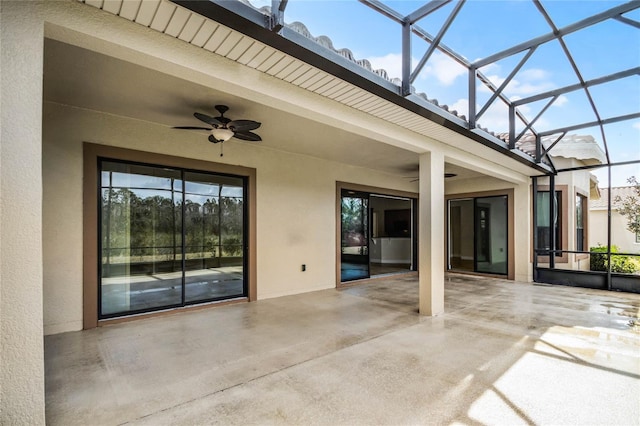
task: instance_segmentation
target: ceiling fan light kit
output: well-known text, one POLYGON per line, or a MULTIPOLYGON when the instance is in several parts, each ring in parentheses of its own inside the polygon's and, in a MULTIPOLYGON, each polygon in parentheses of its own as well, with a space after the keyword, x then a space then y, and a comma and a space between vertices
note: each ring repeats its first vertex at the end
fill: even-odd
MULTIPOLYGON (((225 105, 216 105, 215 109, 220 113, 220 117, 212 117, 208 115, 197 112, 194 113, 194 117, 203 122, 211 126, 210 127, 177 126, 173 129, 194 130, 205 130, 211 133, 207 139, 213 143, 222 143, 234 137, 245 141, 258 142, 262 140, 260 136, 250 131, 260 127, 262 123, 251 120, 232 120, 227 117, 224 117, 224 113, 230 109, 225 105)), ((221 144, 221 152, 220 156, 223 156, 221 144)))
POLYGON ((218 142, 224 142, 228 140, 234 136, 234 132, 232 130, 225 128, 214 128, 211 130, 211 134, 213 137, 218 142))

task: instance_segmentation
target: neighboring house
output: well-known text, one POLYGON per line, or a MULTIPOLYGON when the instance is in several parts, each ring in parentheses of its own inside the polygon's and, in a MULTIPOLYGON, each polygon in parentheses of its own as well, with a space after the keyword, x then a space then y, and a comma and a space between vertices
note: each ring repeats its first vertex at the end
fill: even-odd
MULTIPOLYGON (((611 213, 611 245, 618 247, 620 252, 627 253, 640 253, 640 234, 635 234, 628 230, 627 225, 627 217, 621 215, 616 209, 616 205, 615 201, 616 197, 626 198, 628 196, 636 195, 633 187, 628 186, 624 187, 611 187, 611 200, 612 204, 611 213)), ((599 188, 600 198, 590 200, 589 207, 589 243, 590 247, 601 246, 607 246, 608 214, 609 188, 599 188)))
MULTIPOLYGON (((588 210, 590 200, 598 197, 597 178, 587 170, 578 170, 558 174, 555 179, 556 203, 558 215, 554 220, 556 233, 556 250, 579 251, 590 251, 588 242, 592 241, 591 233, 593 228, 588 210)), ((576 168, 606 163, 605 154, 591 135, 567 135, 548 151, 557 169, 576 168)), ((538 247, 542 249, 549 247, 549 178, 538 178, 538 247)), ((589 262, 588 255, 584 254, 556 253, 556 268, 575 270, 589 270, 589 262)), ((527 153, 535 151, 535 141, 533 136, 528 136, 521 143, 520 148, 527 153)), ((554 136, 542 139, 543 146, 547 148, 556 141, 554 136)), ((548 257, 540 256, 539 261, 542 266, 548 265, 548 257)))

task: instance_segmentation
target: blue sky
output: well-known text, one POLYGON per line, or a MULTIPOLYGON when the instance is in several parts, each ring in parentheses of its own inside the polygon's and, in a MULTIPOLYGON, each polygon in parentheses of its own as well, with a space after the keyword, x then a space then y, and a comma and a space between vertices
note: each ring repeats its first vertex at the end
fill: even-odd
MULTIPOLYGON (((375 68, 384 68, 391 77, 401 77, 401 29, 399 25, 355 0, 290 0, 285 13, 285 22, 302 21, 314 36, 327 35, 337 48, 349 48, 357 59, 368 59, 375 68)), ((550 32, 550 27, 530 0, 506 1, 468 0, 443 38, 443 43, 472 62, 513 45, 550 32)), ((630 25, 610 20, 564 37, 566 44, 585 80, 640 66, 640 31, 630 25)), ((510 98, 515 99, 577 83, 578 78, 557 40, 539 47, 504 91, 510 98)), ((467 70, 441 53, 435 53, 414 82, 415 89, 468 116, 467 70)), ((640 111, 640 75, 591 88, 591 93, 602 119, 640 111)), ((584 90, 562 95, 534 126, 540 131, 596 120, 584 90)), ((640 120, 633 120, 604 127, 612 162, 640 160, 640 120)), ((543 5, 558 28, 627 2, 623 1, 592 1, 542 0, 543 5)), ((480 125, 496 132, 507 131, 506 108, 497 101, 479 120, 480 125)), ((524 55, 519 54, 480 69, 494 84, 499 85, 524 55)), ((452 2, 418 22, 419 26, 433 35, 437 34, 454 6, 452 2)), ((613 168, 613 186, 623 186, 630 175, 640 176, 640 165, 613 168)), ((383 2, 403 14, 408 14, 426 2, 405 0, 383 2)), ((417 63, 429 45, 416 37, 412 42, 412 60, 417 63)), ((546 103, 539 102, 523 106, 522 112, 531 120, 546 103)), ((603 146, 601 133, 597 127, 573 132, 581 134, 590 134, 603 146)), ((490 95, 490 91, 478 83, 478 105, 483 105, 490 95)), ((640 9, 623 15, 640 22, 640 9)), ((596 172, 602 185, 607 185, 606 171, 596 172)), ((251 0, 255 6, 271 5, 269 0, 251 0)))

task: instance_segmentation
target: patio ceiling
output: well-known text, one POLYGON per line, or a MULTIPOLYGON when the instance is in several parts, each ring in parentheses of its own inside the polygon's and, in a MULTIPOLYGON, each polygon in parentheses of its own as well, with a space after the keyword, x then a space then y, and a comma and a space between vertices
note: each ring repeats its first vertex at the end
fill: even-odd
MULTIPOLYGON (((257 132, 264 138, 261 146, 358 166, 377 169, 395 175, 412 177, 413 169, 418 163, 418 154, 413 152, 367 138, 340 128, 328 126, 313 120, 288 113, 258 102, 249 102, 237 96, 110 56, 51 39, 45 39, 44 81, 44 101, 156 123, 169 127, 183 125, 201 125, 193 116, 194 110, 215 115, 213 103, 230 105, 229 116, 233 118, 251 118, 263 123, 257 132), (287 131, 282 133, 280 123, 287 123, 287 131)), ((177 143, 187 131, 167 129, 175 134, 177 143)), ((218 149, 211 144, 212 158, 218 155, 218 149)), ((466 175, 470 177, 481 175, 467 170, 466 175)), ((202 135, 203 143, 207 143, 205 133, 195 132, 202 135)))

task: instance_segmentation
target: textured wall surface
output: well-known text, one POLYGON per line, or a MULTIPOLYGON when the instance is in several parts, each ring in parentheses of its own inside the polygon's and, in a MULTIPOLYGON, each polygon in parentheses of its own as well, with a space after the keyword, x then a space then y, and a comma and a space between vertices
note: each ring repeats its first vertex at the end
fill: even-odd
POLYGON ((1 67, 0 97, 2 104, 0 115, 0 349, 0 424, 44 424, 44 381, 42 303, 42 208, 41 159, 43 27, 36 6, 28 8, 21 2, 2 2, 0 19, 1 67))

